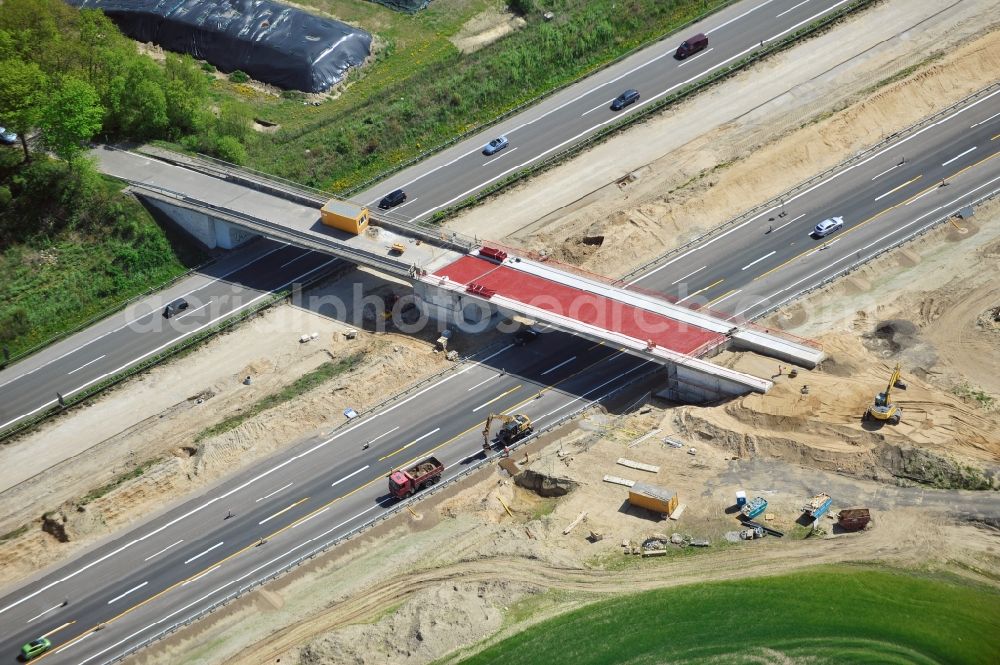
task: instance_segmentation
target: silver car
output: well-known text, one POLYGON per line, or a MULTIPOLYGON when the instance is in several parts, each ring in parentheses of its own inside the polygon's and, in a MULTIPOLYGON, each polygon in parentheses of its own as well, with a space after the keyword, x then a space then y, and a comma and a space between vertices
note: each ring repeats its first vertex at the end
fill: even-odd
POLYGON ((822 238, 842 228, 844 223, 842 217, 833 217, 822 221, 816 225, 813 231, 813 235, 817 238, 822 238))
POLYGON ((509 146, 509 140, 503 135, 492 140, 483 148, 482 153, 485 155, 492 155, 501 150, 509 146))

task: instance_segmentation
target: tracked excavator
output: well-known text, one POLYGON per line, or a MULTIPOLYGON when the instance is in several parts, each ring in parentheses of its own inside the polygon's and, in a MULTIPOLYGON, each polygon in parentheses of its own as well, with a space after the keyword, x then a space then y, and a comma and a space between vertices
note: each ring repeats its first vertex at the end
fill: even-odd
POLYGON ((877 394, 865 414, 865 419, 889 423, 895 425, 901 421, 902 410, 898 405, 891 401, 891 393, 894 388, 906 390, 906 385, 900 378, 900 364, 897 363, 887 385, 885 391, 877 394))
POLYGON ((503 446, 507 446, 531 434, 533 430, 532 422, 529 417, 523 414, 491 414, 487 417, 484 427, 483 434, 484 438, 483 447, 484 452, 488 455, 492 449, 491 432, 491 425, 494 419, 500 420, 502 425, 495 439, 503 446))

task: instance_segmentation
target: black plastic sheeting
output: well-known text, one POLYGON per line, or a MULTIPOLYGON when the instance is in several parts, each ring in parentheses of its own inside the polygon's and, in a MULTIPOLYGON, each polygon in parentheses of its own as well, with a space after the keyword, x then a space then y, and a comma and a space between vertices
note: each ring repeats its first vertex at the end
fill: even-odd
POLYGON ((430 0, 371 0, 371 1, 399 11, 410 13, 414 13, 427 7, 430 0))
POLYGON ((225 72, 241 70, 255 79, 284 88, 312 92, 324 91, 342 79, 350 67, 359 67, 370 53, 371 35, 338 21, 317 16, 267 0, 66 0, 70 4, 82 9, 101 9, 127 36, 142 42, 151 42, 171 51, 186 53, 210 63, 225 72))

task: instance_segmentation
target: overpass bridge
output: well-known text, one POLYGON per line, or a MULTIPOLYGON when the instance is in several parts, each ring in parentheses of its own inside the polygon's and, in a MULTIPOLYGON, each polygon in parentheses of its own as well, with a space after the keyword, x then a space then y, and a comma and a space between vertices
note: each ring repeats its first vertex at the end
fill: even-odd
POLYGON ((412 223, 391 213, 375 217, 365 234, 356 235, 323 225, 319 213, 328 195, 232 167, 157 149, 156 156, 102 147, 94 151, 100 170, 128 182, 132 192, 163 212, 208 247, 232 248, 258 235, 327 253, 409 280, 423 313, 443 324, 481 332, 502 317, 524 317, 663 364, 669 377, 664 395, 679 401, 704 401, 751 392, 766 392, 773 382, 714 364, 705 358, 728 345, 753 351, 811 368, 823 359, 824 353, 814 345, 670 302, 656 294, 645 293, 544 260, 535 259, 492 243, 412 223))

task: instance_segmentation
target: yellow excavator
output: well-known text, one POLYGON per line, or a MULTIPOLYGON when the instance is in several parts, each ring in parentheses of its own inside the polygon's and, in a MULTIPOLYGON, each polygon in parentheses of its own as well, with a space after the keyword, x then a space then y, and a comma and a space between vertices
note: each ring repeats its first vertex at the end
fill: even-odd
POLYGON ((898 405, 891 401, 891 392, 893 388, 906 389, 906 384, 900 380, 900 364, 897 363, 887 385, 885 391, 877 394, 865 414, 864 418, 882 422, 887 422, 894 425, 900 422, 902 415, 902 410, 898 405))
POLYGON ((491 433, 491 425, 494 419, 500 420, 502 425, 495 439, 503 446, 507 446, 531 434, 533 430, 532 422, 529 417, 523 414, 515 414, 511 415, 491 413, 486 420, 483 431, 483 450, 488 454, 492 448, 491 433))

